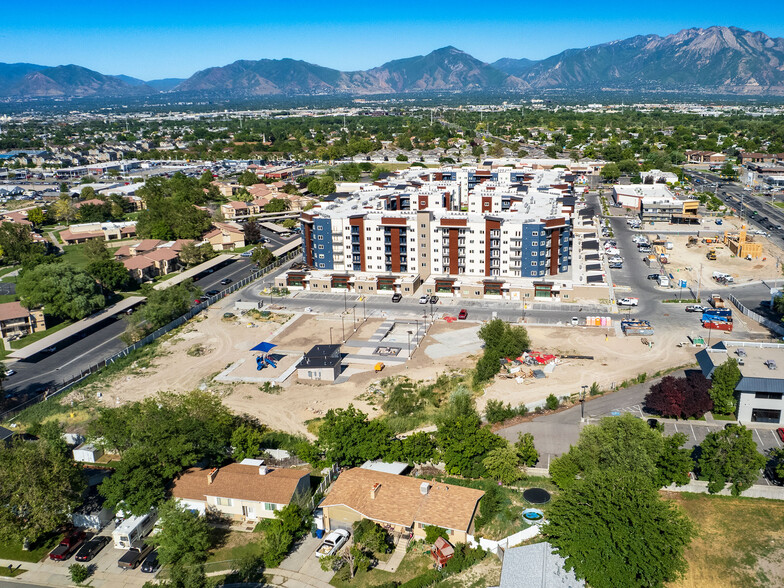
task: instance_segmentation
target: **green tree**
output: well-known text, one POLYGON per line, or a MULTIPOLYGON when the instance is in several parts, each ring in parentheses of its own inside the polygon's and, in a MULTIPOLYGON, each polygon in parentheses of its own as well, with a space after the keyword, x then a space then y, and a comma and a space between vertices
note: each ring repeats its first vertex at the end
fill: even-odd
POLYGON ((248 244, 258 243, 262 237, 260 227, 254 220, 250 220, 243 224, 243 230, 245 241, 248 244))
POLYGON ((24 306, 28 308, 44 307, 46 313, 68 319, 81 319, 104 307, 106 302, 99 286, 87 272, 79 270, 68 264, 47 264, 27 269, 21 272, 17 284, 17 292, 24 306))
POLYGON ((34 242, 32 236, 32 232, 29 226, 21 224, 6 222, 0 223, 0 248, 3 257, 6 263, 23 263, 29 258, 34 258, 46 254, 46 246, 41 243, 34 242))
POLYGON ((545 148, 545 153, 547 157, 552 159, 557 158, 560 152, 558 146, 554 145, 550 145, 545 148))
POLYGON ((711 387, 709 391, 710 396, 714 404, 714 409, 717 413, 728 415, 734 413, 736 405, 735 389, 741 378, 741 373, 735 358, 728 358, 725 362, 715 368, 711 377, 711 387))
POLYGON ((500 370, 500 359, 506 357, 512 358, 517 357, 531 345, 526 329, 520 326, 512 326, 500 319, 494 319, 482 326, 477 335, 485 342, 484 354, 477 364, 474 375, 474 383, 478 385, 492 378, 500 370))
POLYGON ((318 443, 324 449, 326 457, 332 462, 348 467, 361 465, 364 461, 382 459, 390 453, 391 447, 391 432, 384 423, 378 420, 368 420, 366 414, 355 409, 351 403, 346 409, 329 409, 318 431, 318 443))
POLYGON ((532 433, 518 433, 518 440, 515 444, 515 448, 519 459, 522 464, 531 467, 537 463, 539 459, 539 454, 534 445, 534 438, 532 433))
POLYGON ((688 441, 684 433, 677 433, 670 436, 663 436, 664 443, 656 461, 656 466, 658 471, 655 483, 659 487, 664 487, 674 483, 679 486, 688 484, 690 480, 689 474, 695 465, 691 455, 691 450, 682 446, 688 441))
POLYGON ((720 176, 730 179, 736 179, 738 174, 733 165, 730 161, 727 161, 720 170, 720 176))
POLYGON ((246 170, 239 175, 238 181, 241 185, 245 186, 249 186, 261 183, 256 173, 251 170, 246 170))
POLYGON ((106 242, 102 239, 96 238, 98 239, 90 239, 82 246, 85 257, 91 262, 109 260, 113 258, 112 254, 106 245, 106 242))
POLYGON ((22 541, 26 538, 34 542, 44 535, 54 531, 67 522, 71 513, 80 503, 85 484, 81 469, 75 465, 67 448, 60 437, 61 433, 58 427, 57 443, 43 437, 36 443, 20 441, 8 446, 0 446, 0 470, 3 474, 0 478, 0 503, 4 506, 0 511, 0 541, 22 541))
POLYGON ((210 537, 210 530, 205 518, 185 508, 176 501, 172 499, 163 503, 159 509, 160 531, 150 538, 150 542, 157 547, 159 563, 163 566, 176 566, 184 564, 191 565, 203 563, 206 559, 208 550, 211 544, 210 537))
POLYGON ((517 451, 512 447, 508 445, 495 448, 488 452, 486 457, 483 460, 483 464, 486 471, 486 476, 496 480, 506 485, 512 484, 520 480, 524 475, 519 466, 520 461, 517 451))
POLYGON ((425 535, 425 542, 428 544, 433 544, 440 537, 448 541, 450 537, 445 529, 438 526, 431 525, 427 525, 424 527, 425 535))
POLYGON ((188 267, 193 267, 211 259, 215 257, 217 253, 214 249, 211 244, 207 243, 195 244, 197 243, 186 243, 182 248, 180 254, 180 261, 188 267))
POLYGON ((286 219, 281 223, 283 227, 290 230, 296 228, 299 224, 299 222, 295 219, 286 219))
POLYGON ((231 438, 231 444, 233 448, 233 457, 235 461, 239 462, 247 458, 254 458, 258 457, 264 437, 264 432, 253 426, 247 423, 243 423, 233 431, 231 438))
POLYGON ((565 560, 565 569, 573 569, 578 578, 583 578, 594 588, 615 588, 619 586, 660 587, 679 578, 687 568, 684 552, 694 534, 692 523, 675 504, 662 499, 648 478, 642 472, 614 467, 608 470, 596 471, 559 495, 548 509, 548 524, 543 532, 548 540, 565 560))
POLYGON ((44 213, 41 208, 38 207, 31 209, 27 212, 27 219, 36 227, 40 226, 45 222, 46 218, 44 213))
POLYGON ((555 410, 561 405, 558 399, 555 395, 551 393, 546 399, 545 406, 548 410, 555 410))
POLYGON ((355 543, 368 550, 375 553, 385 553, 389 551, 392 539, 387 531, 375 522, 369 519, 363 519, 352 524, 355 543))
POLYGON ((288 200, 280 198, 272 198, 269 203, 264 206, 264 211, 267 213, 275 213, 284 212, 290 208, 290 204, 288 200))
POLYGON ((257 265, 258 267, 263 268, 269 265, 273 262, 275 258, 271 251, 265 247, 257 246, 253 250, 251 261, 257 265))
POLYGON ((113 291, 124 290, 128 285, 130 281, 129 272, 122 262, 112 259, 103 259, 105 260, 95 261, 89 264, 86 269, 87 273, 91 276, 106 288, 113 291))
POLYGON ((731 484, 731 493, 735 496, 752 486, 766 462, 765 457, 757 450, 752 431, 741 425, 731 425, 727 428, 708 434, 700 446, 701 452, 697 465, 700 473, 700 477, 708 480, 708 491, 715 494, 725 488, 727 484, 731 484))
POLYGON ((86 566, 81 564, 75 563, 77 564, 71 564, 68 568, 69 574, 72 582, 80 586, 91 574, 91 570, 86 566))
POLYGON ((325 196, 334 193, 336 190, 336 185, 334 179, 329 176, 321 176, 323 177, 311 179, 308 183, 308 188, 314 195, 325 196))
POLYGON ((469 393, 462 391, 453 395, 449 402, 436 416, 437 433, 436 438, 447 473, 462 475, 468 477, 481 477, 486 471, 482 460, 493 449, 505 445, 505 440, 494 434, 488 429, 481 426, 481 420, 469 393))
POLYGON ((162 290, 145 289, 147 300, 141 310, 130 317, 138 322, 142 320, 146 321, 153 330, 162 327, 180 316, 184 315, 189 309, 195 298, 202 295, 202 291, 193 284, 192 280, 187 280, 178 284, 162 290))
POLYGON ((401 459, 410 464, 420 464, 434 461, 438 455, 436 444, 431 433, 421 431, 409 435, 401 442, 401 459))
POLYGON ((604 165, 600 173, 602 178, 607 181, 614 181, 618 179, 621 175, 621 171, 617 164, 611 162, 604 165))
POLYGON ((122 509, 135 515, 145 514, 152 508, 157 506, 165 500, 167 479, 163 477, 162 468, 155 456, 150 454, 153 448, 129 448, 123 455, 122 459, 116 466, 112 476, 106 478, 99 487, 99 492, 106 500, 106 506, 115 510, 122 509))
MULTIPOLYGON (((636 418, 629 413, 619 417, 610 417, 602 419, 598 425, 589 425, 582 429, 578 443, 571 446, 569 451, 551 462, 550 467, 551 478, 562 489, 568 488, 592 471, 605 470, 614 467, 629 471, 638 471, 657 488, 675 482, 680 484, 687 480, 688 473, 693 467, 691 460, 683 461, 672 456, 660 461, 665 450, 665 437, 657 430, 650 428, 645 421, 636 418), (679 465, 683 470, 673 471, 672 466, 679 465)), ((685 439, 676 436, 674 441, 670 441, 670 450, 674 444, 685 439)))
POLYGON ((68 223, 73 221, 76 217, 77 211, 71 198, 68 194, 61 194, 59 198, 52 207, 53 214, 57 220, 68 223))

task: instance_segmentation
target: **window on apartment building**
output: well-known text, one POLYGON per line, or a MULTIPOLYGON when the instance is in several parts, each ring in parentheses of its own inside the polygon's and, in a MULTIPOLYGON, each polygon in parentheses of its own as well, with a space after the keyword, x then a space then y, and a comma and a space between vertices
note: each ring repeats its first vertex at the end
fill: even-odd
POLYGON ((323 240, 323 235, 318 235, 317 238, 319 240, 323 240))
POLYGON ((221 498, 219 497, 215 499, 218 506, 226 506, 231 507, 232 505, 232 499, 228 498, 221 498))
POLYGON ((324 248, 325 247, 321 244, 319 244, 318 247, 319 250, 323 250, 324 248))
POLYGON ((532 244, 532 246, 536 247, 537 245, 537 241, 533 241, 532 244))
POLYGON ((427 256, 427 254, 426 253, 422 253, 421 256, 422 258, 426 258, 427 256))
POLYGON ((531 266, 536 266, 538 265, 536 261, 532 261, 531 264, 531 266))
POLYGON ((781 400, 783 395, 781 393, 763 392, 755 392, 755 399, 762 399, 781 400))
POLYGON ((421 228, 426 228, 426 224, 424 223, 422 223, 421 226, 421 228))
POLYGON ((533 256, 537 256, 538 254, 538 252, 536 251, 532 251, 531 254, 533 256))
MULTIPOLYGON (((532 231, 531 235, 535 237, 539 235, 538 231, 532 231)), ((519 235, 519 231, 517 234, 519 235)))
POLYGON ((421 265, 422 267, 426 267, 427 265, 427 263, 422 263, 421 265))

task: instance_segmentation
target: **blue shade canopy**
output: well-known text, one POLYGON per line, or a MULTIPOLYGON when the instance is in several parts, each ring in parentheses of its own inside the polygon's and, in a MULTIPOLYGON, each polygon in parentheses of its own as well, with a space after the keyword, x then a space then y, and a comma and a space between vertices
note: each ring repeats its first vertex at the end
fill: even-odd
POLYGON ((262 342, 256 346, 251 349, 251 351, 255 351, 266 352, 270 351, 272 348, 276 347, 276 345, 268 342, 262 342))

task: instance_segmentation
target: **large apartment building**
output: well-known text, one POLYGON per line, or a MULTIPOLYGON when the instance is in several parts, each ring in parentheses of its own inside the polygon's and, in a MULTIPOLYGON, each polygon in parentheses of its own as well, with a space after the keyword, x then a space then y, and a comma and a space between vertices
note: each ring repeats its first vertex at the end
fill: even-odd
MULTIPOLYGON (((400 290, 401 281, 410 280, 414 285, 431 282, 433 291, 454 293, 459 280, 485 285, 484 293, 500 293, 504 280, 539 280, 552 277, 564 277, 571 271, 572 215, 575 205, 571 182, 565 179, 563 170, 537 171, 503 168, 499 170, 460 169, 415 170, 364 186, 345 199, 321 203, 301 216, 304 262, 317 272, 330 272, 332 288, 338 282, 348 284, 350 278, 377 276, 377 289, 400 290)), ((297 287, 300 272, 284 285, 297 287)))

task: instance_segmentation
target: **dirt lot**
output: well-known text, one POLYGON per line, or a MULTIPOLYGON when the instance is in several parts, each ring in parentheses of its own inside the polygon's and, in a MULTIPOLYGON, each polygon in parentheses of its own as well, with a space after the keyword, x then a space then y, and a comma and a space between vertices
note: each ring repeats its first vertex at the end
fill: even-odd
POLYGON ((595 380, 603 390, 644 372, 650 375, 662 369, 694 362, 695 347, 677 347, 678 342, 685 341, 686 333, 668 332, 648 338, 655 342, 652 348, 643 345, 639 337, 617 337, 614 330, 587 327, 573 328, 558 328, 532 327, 528 329, 532 342, 532 348, 547 353, 559 355, 578 355, 593 356, 594 360, 562 359, 553 372, 544 379, 527 378, 520 384, 514 379, 497 379, 487 388, 483 397, 476 402, 481 410, 489 399, 498 399, 516 406, 523 403, 528 405, 543 400, 551 393, 559 397, 579 392, 582 385, 591 385, 595 380))
MULTIPOLYGON (((713 272, 718 271, 731 274, 738 285, 751 281, 775 277, 781 273, 777 269, 776 257, 784 258, 784 252, 764 236, 749 235, 747 239, 763 243, 763 256, 750 261, 733 256, 728 248, 721 243, 717 245, 699 242, 696 246, 686 247, 687 235, 666 235, 667 240, 672 241, 671 262, 667 267, 676 279, 685 279, 696 294, 701 265, 702 269, 701 282, 703 298, 713 291, 724 289, 712 279, 713 272), (707 252, 712 247, 716 248, 717 260, 707 260, 707 252)), ((722 226, 710 225, 703 225, 705 231, 727 231, 731 233, 737 233, 741 225, 740 220, 736 218, 726 218, 722 226)), ((651 237, 656 235, 656 227, 645 232, 651 237)), ((672 229, 672 225, 662 225, 661 229, 672 229)))

